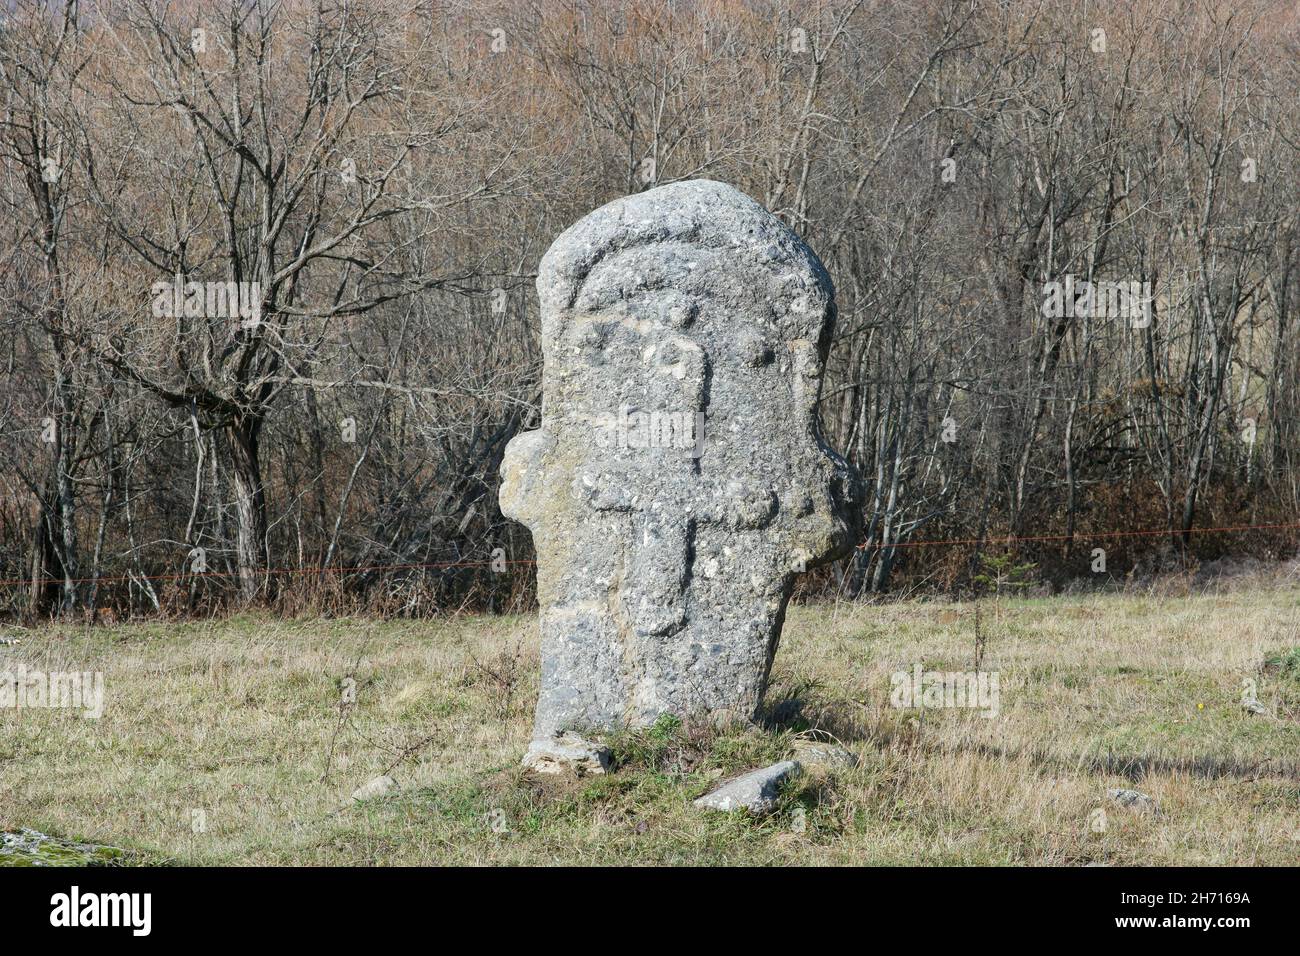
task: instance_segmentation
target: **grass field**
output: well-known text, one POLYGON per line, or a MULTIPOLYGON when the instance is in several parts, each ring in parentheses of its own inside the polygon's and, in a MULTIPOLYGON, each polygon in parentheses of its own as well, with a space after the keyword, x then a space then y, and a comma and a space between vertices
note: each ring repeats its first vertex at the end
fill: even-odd
POLYGON ((947 602, 796 606, 789 615, 764 726, 722 732, 665 724, 614 738, 616 772, 582 780, 529 778, 516 769, 527 742, 537 671, 535 619, 466 617, 437 622, 236 618, 208 623, 7 629, 24 644, 0 649, 0 672, 20 662, 46 670, 103 670, 106 712, 96 721, 59 709, 0 709, 0 830, 30 827, 59 836, 122 847, 125 862, 201 864, 1067 864, 1296 864, 1300 848, 1300 589, 1286 587, 1177 598, 1061 597, 983 605, 984 668, 1000 675, 1000 714, 991 720, 968 710, 903 710, 890 706, 890 673, 913 668, 969 670, 975 650, 973 605, 947 602), (862 758, 857 769, 810 772, 787 790, 776 813, 759 820, 696 810, 690 802, 727 775, 786 757, 796 735, 830 734, 862 758), (1106 799, 1111 787, 1133 787, 1155 798, 1159 814, 1133 812, 1106 799), (397 778, 399 791, 363 803, 349 800, 353 789, 382 772, 397 778), (1239 703, 1246 678, 1270 714, 1249 715, 1239 703), (350 678, 355 681, 355 705, 340 705, 350 678))

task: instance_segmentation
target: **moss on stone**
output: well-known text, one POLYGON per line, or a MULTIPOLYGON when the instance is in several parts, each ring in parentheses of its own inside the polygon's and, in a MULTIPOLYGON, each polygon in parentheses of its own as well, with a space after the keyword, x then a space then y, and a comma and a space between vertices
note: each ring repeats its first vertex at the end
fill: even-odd
POLYGON ((0 834, 0 867, 50 866, 59 867, 107 866, 119 865, 123 861, 124 853, 118 848, 56 838, 29 828, 0 834))

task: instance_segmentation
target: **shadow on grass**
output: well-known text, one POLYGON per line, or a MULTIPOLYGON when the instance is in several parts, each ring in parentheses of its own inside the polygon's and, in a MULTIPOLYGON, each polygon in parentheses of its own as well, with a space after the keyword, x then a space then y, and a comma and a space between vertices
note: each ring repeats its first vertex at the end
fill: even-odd
POLYGON ((825 699, 821 682, 811 678, 778 677, 773 679, 765 695, 764 703, 755 719, 756 725, 767 732, 818 736, 845 744, 879 739, 878 729, 862 719, 859 705, 849 700, 833 701, 825 699))
POLYGON ((918 740, 905 732, 885 733, 878 743, 916 749, 929 755, 968 754, 995 760, 1024 760, 1036 768, 1060 773, 1069 772, 1122 777, 1136 783, 1153 774, 1175 774, 1210 780, 1235 779, 1246 783, 1265 778, 1286 779, 1300 783, 1300 762, 1269 758, 1253 761, 1215 755, 1191 756, 1174 756, 1156 753, 1119 753, 1063 755, 1040 748, 1008 748, 970 741, 949 745, 940 745, 918 740))
POLYGON ((833 739, 841 743, 885 749, 893 748, 917 750, 928 755, 971 754, 995 760, 1024 760, 1042 770, 1112 775, 1137 782, 1152 774, 1179 774, 1202 779, 1251 781, 1263 778, 1281 778, 1300 782, 1300 760, 1269 758, 1251 760, 1219 755, 1172 755, 1155 752, 1123 753, 1113 752, 1065 755, 1040 747, 1007 748, 969 740, 950 744, 931 741, 917 722, 901 723, 874 718, 858 704, 850 700, 832 701, 824 699, 820 683, 812 678, 775 678, 755 723, 765 731, 833 739))

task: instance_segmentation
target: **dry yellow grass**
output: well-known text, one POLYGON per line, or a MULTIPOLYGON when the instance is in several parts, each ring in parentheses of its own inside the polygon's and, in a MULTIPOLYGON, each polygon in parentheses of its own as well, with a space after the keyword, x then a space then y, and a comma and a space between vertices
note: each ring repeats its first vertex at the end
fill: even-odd
POLYGON ((902 711, 889 705, 890 674, 920 663, 929 670, 970 670, 973 653, 973 606, 945 602, 793 607, 778 661, 768 725, 716 734, 669 726, 614 741, 622 767, 603 779, 538 783, 515 770, 527 740, 536 677, 536 629, 532 618, 461 618, 441 622, 283 621, 241 618, 208 623, 126 625, 96 630, 62 626, 26 632, 22 646, 0 648, 0 665, 105 672, 107 710, 98 721, 61 710, 0 710, 0 830, 23 826, 127 848, 137 861, 203 864, 649 863, 824 864, 1295 864, 1300 858, 1300 654, 1295 667, 1262 665, 1300 645, 1300 591, 1292 587, 1177 598, 1102 596, 1015 601, 981 612, 989 640, 984 667, 1000 677, 1000 716, 989 720, 967 710, 902 711), (786 755, 795 734, 825 730, 863 758, 858 769, 807 775, 763 821, 697 812, 689 803, 718 777, 786 755), (1136 814, 1106 800, 1108 787, 1135 787, 1157 800, 1160 815, 1136 814), (402 786, 396 796, 350 803, 353 788, 387 770, 402 786), (1242 681, 1251 678, 1270 715, 1252 716, 1241 708, 1242 681), (339 710, 348 675, 356 680, 356 705, 339 710), (1093 830, 1096 809, 1105 810, 1105 829, 1093 830))

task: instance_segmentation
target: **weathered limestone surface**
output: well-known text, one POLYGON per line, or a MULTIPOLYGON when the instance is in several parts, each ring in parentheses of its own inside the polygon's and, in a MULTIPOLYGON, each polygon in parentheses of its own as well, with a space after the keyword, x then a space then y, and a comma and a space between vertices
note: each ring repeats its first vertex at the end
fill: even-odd
POLYGON ((794 757, 802 766, 823 769, 851 769, 857 766, 859 761, 856 755, 842 747, 819 740, 798 739, 793 743, 794 757))
POLYGON ((650 724, 661 714, 749 719, 760 705, 796 574, 851 549, 861 495, 857 476, 822 440, 815 410, 834 312, 832 283, 818 259, 789 229, 754 201, 723 183, 690 180, 619 199, 591 213, 560 236, 542 260, 537 283, 541 304, 544 365, 542 427, 511 440, 502 467, 501 508, 532 530, 538 558, 542 670, 532 753, 558 734, 650 724))

